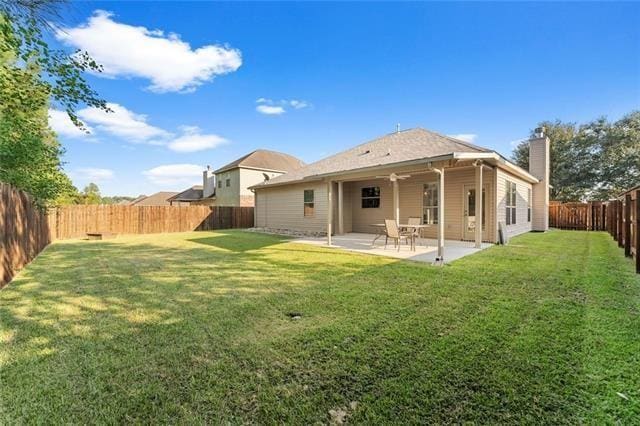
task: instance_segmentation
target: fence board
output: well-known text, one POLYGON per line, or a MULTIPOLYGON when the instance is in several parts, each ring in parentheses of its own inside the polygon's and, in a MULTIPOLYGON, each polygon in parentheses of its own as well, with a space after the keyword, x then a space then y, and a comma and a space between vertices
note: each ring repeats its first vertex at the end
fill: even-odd
POLYGON ((31 197, 26 193, 14 188, 9 185, 0 183, 0 287, 9 282, 16 272, 33 259, 50 241, 50 233, 47 212, 34 205, 31 197))
POLYGON ((254 226, 253 207, 164 206, 77 205, 58 207, 47 212, 36 207, 28 194, 9 185, 0 183, 0 287, 7 283, 13 276, 53 240, 85 237, 88 232, 106 232, 116 234, 139 234, 160 233, 237 228, 249 228, 254 226))
POLYGON ((607 231, 624 251, 625 255, 635 258, 636 272, 640 274, 640 186, 624 193, 617 199, 605 202, 567 203, 551 202, 549 208, 549 225, 556 228, 601 231, 607 231))
POLYGON ((197 206, 130 206, 108 205, 76 205, 57 208, 49 214, 49 223, 54 224, 50 229, 52 239, 65 239, 82 237, 89 233, 107 232, 117 234, 143 234, 238 228, 248 228, 253 226, 253 207, 219 207, 197 206))

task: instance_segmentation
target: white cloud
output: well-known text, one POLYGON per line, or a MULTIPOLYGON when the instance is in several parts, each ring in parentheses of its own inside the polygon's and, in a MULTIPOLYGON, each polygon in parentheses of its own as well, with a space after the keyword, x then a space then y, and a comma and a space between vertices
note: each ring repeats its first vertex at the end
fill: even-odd
POLYGON ((167 165, 162 165, 143 172, 149 181, 155 184, 169 186, 178 187, 182 185, 191 185, 196 184, 201 181, 202 175, 203 167, 195 164, 171 164, 167 165))
POLYGON ((453 135, 447 135, 450 137, 461 140, 467 142, 472 143, 477 139, 478 135, 476 134, 455 134, 453 135))
POLYGON ((195 126, 182 126, 183 135, 170 141, 167 145, 169 149, 178 152, 195 152, 214 148, 227 142, 227 140, 215 134, 201 134, 201 129, 195 126))
POLYGON ((82 120, 96 127, 99 131, 103 131, 131 142, 142 143, 159 144, 153 139, 170 137, 171 133, 147 123, 147 116, 141 114, 137 114, 118 104, 114 103, 108 103, 107 106, 114 112, 107 112, 93 107, 81 109, 77 113, 82 120))
POLYGON ((73 175, 77 177, 88 181, 95 182, 103 181, 112 179, 114 175, 113 171, 109 169, 99 168, 79 168, 73 172, 73 175))
POLYGON ((276 106, 268 105, 261 104, 256 107, 256 110, 261 113, 267 115, 280 115, 284 113, 285 112, 284 108, 280 106, 276 106))
POLYGON ((216 76, 236 71, 242 64, 241 52, 226 45, 212 44, 193 49, 188 43, 181 40, 179 35, 172 33, 166 34, 160 30, 151 30, 141 26, 133 26, 114 21, 112 13, 97 9, 85 24, 72 28, 63 28, 56 31, 56 37, 65 44, 88 52, 94 60, 103 66, 103 77, 141 77, 151 81, 150 90, 157 92, 187 92, 195 90, 199 85, 212 80, 216 76))
MULTIPOLYGON (((196 126, 181 126, 179 136, 163 129, 149 124, 147 116, 135 113, 116 103, 108 103, 107 105, 113 112, 108 112, 95 108, 88 108, 80 109, 77 113, 80 118, 92 130, 92 135, 104 133, 118 138, 130 143, 141 143, 156 146, 165 146, 172 151, 184 153, 201 151, 214 148, 229 141, 224 138, 215 134, 202 133, 201 129, 196 126)), ((82 137, 87 135, 73 125, 65 112, 54 110, 49 110, 50 117, 49 122, 52 128, 57 131, 59 135, 71 137, 82 137)))
MULTIPOLYGON (((86 138, 90 136, 87 132, 80 129, 76 126, 73 123, 66 112, 54 109, 49 109, 48 114, 49 119, 48 120, 49 126, 60 136, 75 138, 86 138)), ((91 127, 84 123, 86 128, 89 133, 93 133, 91 127)))
POLYGON ((261 97, 256 100, 257 105, 256 110, 262 114, 271 115, 280 115, 286 112, 288 108, 298 109, 302 109, 312 106, 309 102, 302 100, 293 99, 289 100, 285 99, 279 101, 275 101, 268 98, 261 97))
POLYGON ((301 100, 297 100, 293 99, 294 100, 290 100, 289 103, 293 108, 297 109, 301 109, 305 108, 309 106, 309 103, 306 101, 301 100))

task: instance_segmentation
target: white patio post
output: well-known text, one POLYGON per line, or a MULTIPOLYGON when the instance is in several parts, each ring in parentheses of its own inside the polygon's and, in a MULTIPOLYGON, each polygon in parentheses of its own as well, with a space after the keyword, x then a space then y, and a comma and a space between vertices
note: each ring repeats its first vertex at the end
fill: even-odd
POLYGON ((332 191, 332 181, 328 180, 327 183, 327 243, 329 246, 332 245, 332 235, 331 237, 332 229, 333 214, 332 191))
POLYGON ((438 186, 438 218, 437 235, 438 253, 437 260, 442 262, 444 258, 444 243, 445 239, 444 234, 445 229, 444 224, 444 217, 445 212, 444 207, 444 192, 445 188, 444 183, 444 167, 441 169, 433 169, 439 175, 438 186))
POLYGON ((475 169, 476 194, 475 199, 475 248, 481 248, 482 240, 482 227, 483 213, 482 209, 483 201, 483 193, 482 189, 483 183, 483 165, 482 161, 477 161, 474 163, 475 169))
POLYGON ((400 220, 399 211, 399 187, 397 179, 392 182, 393 188, 393 210, 394 218, 397 224, 399 224, 400 220))
POLYGON ((343 208, 343 182, 339 180, 338 185, 338 234, 342 235, 344 232, 343 208))

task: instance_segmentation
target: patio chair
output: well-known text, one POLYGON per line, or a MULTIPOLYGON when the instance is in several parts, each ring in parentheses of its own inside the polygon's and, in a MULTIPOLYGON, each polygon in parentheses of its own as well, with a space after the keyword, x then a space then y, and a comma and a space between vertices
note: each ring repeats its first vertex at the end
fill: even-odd
POLYGON ((409 217, 407 223, 407 227, 406 232, 411 234, 413 236, 414 240, 421 238, 421 235, 420 228, 416 227, 412 227, 412 225, 421 225, 423 220, 419 217, 409 217))
POLYGON ((395 220, 391 219, 385 219, 385 250, 389 239, 395 240, 393 241, 399 252, 402 239, 411 244, 411 250, 415 252, 415 243, 413 235, 409 233, 404 232, 400 232, 399 228, 395 220))

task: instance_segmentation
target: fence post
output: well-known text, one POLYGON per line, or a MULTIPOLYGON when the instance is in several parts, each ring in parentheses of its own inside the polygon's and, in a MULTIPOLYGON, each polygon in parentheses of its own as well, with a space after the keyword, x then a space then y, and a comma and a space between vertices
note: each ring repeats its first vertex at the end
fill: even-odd
POLYGON ((624 214, 624 246, 625 256, 631 256, 631 236, 630 238, 631 230, 631 194, 629 193, 625 195, 624 214))
POLYGON ((636 273, 640 273, 640 189, 635 191, 635 228, 634 232, 635 238, 635 251, 636 269, 636 273))
POLYGON ((618 245, 619 247, 623 247, 623 204, 621 200, 617 200, 617 207, 618 205, 617 211, 618 215, 617 220, 617 239, 618 245))

